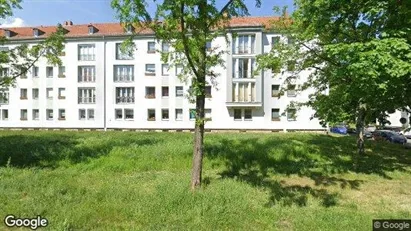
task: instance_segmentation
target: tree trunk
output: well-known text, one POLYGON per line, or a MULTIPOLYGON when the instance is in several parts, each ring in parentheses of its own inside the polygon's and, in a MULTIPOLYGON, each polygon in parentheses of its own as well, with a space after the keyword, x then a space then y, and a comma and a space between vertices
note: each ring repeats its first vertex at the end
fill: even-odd
POLYGON ((194 142, 193 159, 192 170, 191 189, 194 190, 201 186, 202 174, 202 163, 203 155, 204 133, 204 114, 205 98, 204 94, 196 96, 196 118, 194 136, 194 142))
POLYGON ((364 133, 365 113, 365 106, 363 105, 361 105, 358 111, 358 114, 356 120, 357 140, 357 152, 354 157, 353 159, 354 163, 354 169, 356 170, 358 166, 358 161, 360 157, 364 155, 365 151, 364 140, 364 133))

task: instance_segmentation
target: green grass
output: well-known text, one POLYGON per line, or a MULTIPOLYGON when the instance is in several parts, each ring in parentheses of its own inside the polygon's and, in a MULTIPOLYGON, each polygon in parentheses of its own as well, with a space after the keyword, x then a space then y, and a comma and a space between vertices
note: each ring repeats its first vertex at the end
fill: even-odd
MULTIPOLYGON (((203 176, 204 184, 198 192, 192 193, 189 188, 192 147, 192 133, 82 132, 0 131, 0 216, 2 220, 8 213, 21 217, 33 217, 40 215, 47 218, 50 224, 46 229, 53 230, 253 230, 370 230, 372 218, 411 218, 411 151, 395 144, 367 142, 367 154, 359 160, 357 169, 353 168, 351 157, 355 149, 355 138, 348 137, 293 133, 283 134, 254 134, 236 133, 206 134, 203 176)), ((6 228, 2 222, 0 230, 6 228)))

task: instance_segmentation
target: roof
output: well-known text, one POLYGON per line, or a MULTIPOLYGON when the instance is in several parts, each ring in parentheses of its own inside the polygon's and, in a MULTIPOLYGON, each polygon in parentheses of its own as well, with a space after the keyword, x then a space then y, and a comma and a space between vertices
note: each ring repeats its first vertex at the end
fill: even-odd
MULTIPOLYGON (((93 37, 106 36, 119 36, 127 34, 120 23, 92 23, 88 24, 70 25, 63 25, 63 27, 66 31, 65 37, 68 38, 93 37), (93 26, 95 29, 93 34, 89 34, 88 26, 93 26)), ((18 27, 4 28, 0 29, 0 36, 5 36, 5 31, 8 30, 12 32, 10 39, 31 39, 35 38, 33 35, 33 29, 39 29, 39 34, 36 38, 43 38, 48 36, 52 33, 56 31, 57 26, 39 26, 37 27, 18 27)), ((260 26, 266 28, 270 25, 272 20, 278 20, 278 17, 238 17, 230 19, 229 27, 233 28, 246 27, 253 27, 260 26)), ((153 34, 152 30, 145 28, 135 29, 136 34, 145 35, 149 35, 153 34)))

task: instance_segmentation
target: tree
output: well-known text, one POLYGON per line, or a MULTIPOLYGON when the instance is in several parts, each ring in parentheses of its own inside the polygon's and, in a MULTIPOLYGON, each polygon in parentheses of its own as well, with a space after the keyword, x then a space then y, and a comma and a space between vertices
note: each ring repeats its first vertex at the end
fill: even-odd
MULTIPOLYGON (((37 61, 42 57, 46 58, 48 62, 53 65, 61 65, 61 61, 59 55, 64 48, 64 30, 62 26, 58 24, 56 31, 46 38, 41 40, 32 46, 24 42, 22 45, 14 46, 7 50, 0 51, 0 86, 3 90, 8 87, 13 86, 18 77, 26 75, 30 68, 34 66, 37 61)), ((13 9, 20 9, 21 0, 4 0, 0 2, 0 18, 3 19, 13 15, 13 9)), ((0 45, 9 44, 9 40, 3 36, 0 39, 0 45)))
POLYGON ((280 21, 273 23, 273 28, 294 37, 297 43, 291 45, 281 44, 274 47, 271 52, 258 57, 257 62, 260 69, 279 69, 291 61, 298 61, 295 70, 287 78, 299 78, 298 73, 304 70, 312 70, 308 79, 300 90, 314 89, 315 91, 307 102, 300 102, 300 106, 310 106, 316 110, 316 116, 323 121, 331 123, 344 122, 355 122, 358 133, 357 145, 359 154, 364 154, 364 125, 376 119, 383 118, 384 112, 402 108, 410 105, 410 97, 405 94, 404 89, 410 92, 411 60, 411 48, 410 44, 411 36, 410 1, 396 0, 361 0, 357 1, 313 0, 295 0, 296 9, 290 18, 283 14, 280 21))
MULTIPOLYGON (((116 10, 121 22, 127 27, 134 26, 137 32, 144 29, 150 29, 154 32, 156 39, 171 45, 173 50, 165 51, 161 51, 163 62, 171 63, 171 66, 182 66, 183 70, 179 77, 185 81, 190 83, 189 97, 196 105, 196 116, 195 123, 192 173, 191 188, 194 189, 200 186, 201 182, 205 120, 204 115, 205 93, 205 87, 207 83, 216 84, 215 78, 219 75, 213 71, 214 66, 224 66, 224 60, 221 55, 227 52, 228 48, 224 47, 220 48, 216 47, 209 49, 207 43, 220 36, 225 36, 227 41, 228 20, 232 17, 248 15, 248 10, 243 0, 227 0, 222 8, 218 9, 216 5, 216 1, 202 0, 165 0, 158 4, 153 18, 147 10, 147 3, 143 0, 112 0, 112 7, 116 10)), ((132 36, 131 36, 125 44, 132 44, 132 36)), ((256 4, 260 5, 260 0, 256 0, 256 4)))

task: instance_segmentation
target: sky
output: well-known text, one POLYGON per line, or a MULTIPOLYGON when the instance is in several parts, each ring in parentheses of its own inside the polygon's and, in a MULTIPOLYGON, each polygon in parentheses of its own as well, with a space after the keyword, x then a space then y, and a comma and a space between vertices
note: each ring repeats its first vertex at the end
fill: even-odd
MULTIPOLYGON (((0 20, 0 27, 38 26, 55 25, 70 20, 75 24, 82 24, 108 22, 118 22, 114 11, 110 5, 111 0, 23 0, 22 9, 15 10, 13 16, 6 19, 0 20)), ((246 3, 252 16, 269 16, 273 15, 273 6, 277 5, 281 7, 287 5, 290 13, 293 9, 293 0, 262 0, 262 4, 261 8, 255 8, 255 0, 245 0, 246 3)), ((228 0, 216 0, 219 7, 221 8, 228 0)), ((155 5, 149 0, 149 10, 154 13, 155 5)))

